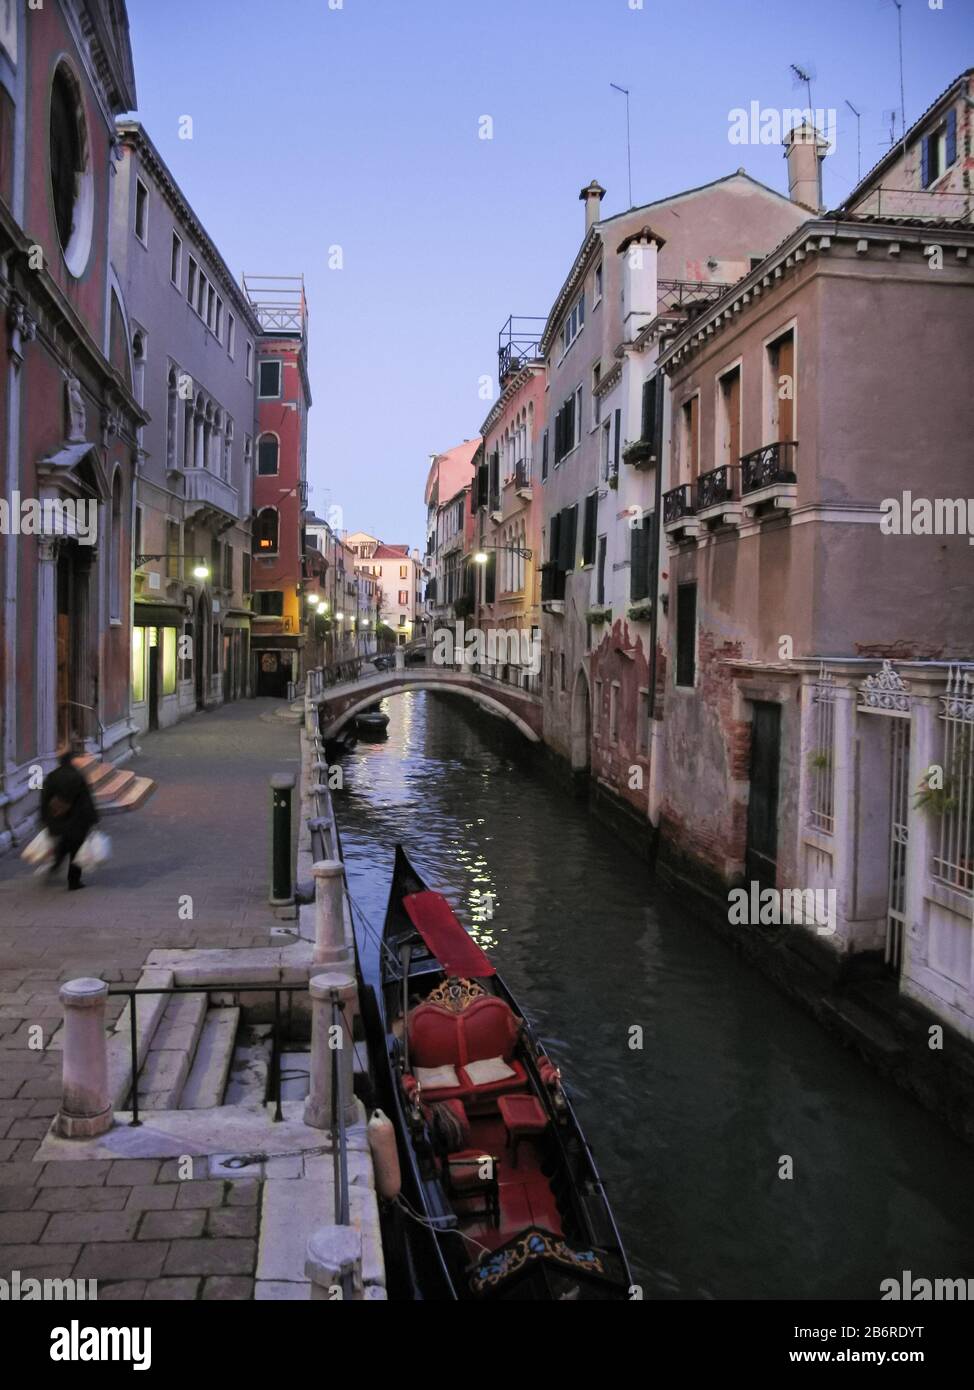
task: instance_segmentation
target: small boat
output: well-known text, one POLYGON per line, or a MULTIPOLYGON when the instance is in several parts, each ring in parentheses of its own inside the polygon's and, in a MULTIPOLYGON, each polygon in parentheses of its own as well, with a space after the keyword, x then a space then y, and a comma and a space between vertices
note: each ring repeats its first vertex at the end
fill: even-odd
POLYGON ((388 714, 384 713, 378 705, 374 705, 356 715, 355 724, 359 733, 370 734, 380 734, 385 731, 390 721, 388 714))
POLYGON ((463 927, 442 895, 430 891, 398 845, 375 988, 362 981, 363 1018, 370 1043, 377 1097, 396 1129, 402 1187, 398 1202, 385 1205, 386 1251, 396 1259, 404 1298, 489 1301, 629 1300, 632 1278, 620 1236, 590 1149, 562 1085, 559 1071, 534 1037, 490 960, 463 927))

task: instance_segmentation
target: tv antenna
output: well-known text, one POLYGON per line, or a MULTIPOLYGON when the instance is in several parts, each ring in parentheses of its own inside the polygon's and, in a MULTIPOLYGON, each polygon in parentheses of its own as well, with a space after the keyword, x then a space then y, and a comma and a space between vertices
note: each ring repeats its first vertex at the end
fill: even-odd
POLYGON ((900 90, 901 104, 900 108, 901 122, 901 134, 905 144, 905 107, 904 84, 903 51, 902 16, 902 5, 901 0, 893 0, 897 13, 898 37, 900 90))
POLYGON ((857 184, 861 179, 861 112, 857 110, 849 100, 845 98, 845 103, 856 117, 857 123, 857 184))
POLYGON ((801 65, 793 63, 788 65, 794 75, 794 85, 805 85, 807 94, 809 123, 814 125, 814 116, 812 107, 811 84, 815 76, 814 69, 809 65, 801 65))
POLYGON ((897 143, 895 128, 897 113, 896 108, 888 108, 883 110, 883 121, 889 123, 889 144, 891 147, 897 143))
POLYGON ((630 93, 628 89, 614 83, 610 82, 610 87, 624 95, 626 99, 627 152, 628 183, 629 195, 629 208, 633 207, 631 172, 631 151, 630 128, 630 93))

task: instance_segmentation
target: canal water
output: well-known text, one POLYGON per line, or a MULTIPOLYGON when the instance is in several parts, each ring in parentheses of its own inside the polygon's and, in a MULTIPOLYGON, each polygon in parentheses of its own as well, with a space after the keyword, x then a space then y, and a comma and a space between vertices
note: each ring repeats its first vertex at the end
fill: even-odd
POLYGON ((971 1151, 931 1116, 840 1046, 697 919, 692 901, 658 889, 644 864, 543 768, 541 757, 511 729, 460 698, 414 692, 385 700, 390 723, 386 742, 360 744, 343 761, 345 787, 335 801, 353 900, 372 923, 382 926, 395 843, 401 840, 431 886, 443 892, 489 953, 563 1074, 600 1168, 645 1298, 716 1299, 878 1299, 883 1278, 974 1278, 974 1164, 971 1151), (779 1178, 784 1155, 792 1160, 793 1178, 779 1178))

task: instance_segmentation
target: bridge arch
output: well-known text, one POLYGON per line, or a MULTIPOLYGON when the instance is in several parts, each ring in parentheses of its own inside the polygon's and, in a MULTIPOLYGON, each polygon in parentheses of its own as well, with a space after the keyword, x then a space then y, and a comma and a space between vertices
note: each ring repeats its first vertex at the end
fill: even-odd
MULTIPOLYGON (((332 688, 322 693, 317 702, 321 711, 321 730, 324 738, 333 738, 359 714, 382 698, 415 690, 430 690, 459 694, 478 703, 481 707, 511 723, 530 742, 540 742, 540 735, 525 718, 501 699, 494 696, 475 683, 475 677, 446 675, 437 677, 426 674, 393 676, 377 681, 370 681, 366 689, 356 682, 356 688, 332 688)), ((525 714, 533 705, 533 701, 525 700, 525 714)), ((512 692, 512 699, 518 699, 517 692, 512 692)))

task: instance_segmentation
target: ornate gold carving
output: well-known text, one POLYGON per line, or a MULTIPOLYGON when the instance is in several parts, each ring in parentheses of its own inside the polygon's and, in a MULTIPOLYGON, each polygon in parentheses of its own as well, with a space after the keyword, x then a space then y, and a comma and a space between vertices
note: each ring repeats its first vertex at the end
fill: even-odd
POLYGON ((475 981, 459 977, 448 977, 427 996, 426 1002, 435 1003, 455 1013, 462 1013, 475 999, 486 996, 487 991, 475 981))

